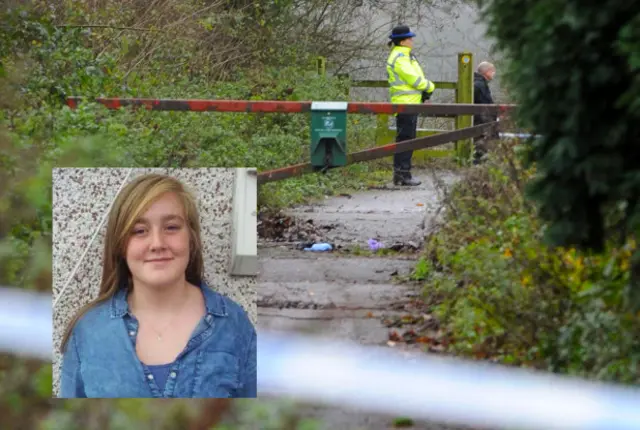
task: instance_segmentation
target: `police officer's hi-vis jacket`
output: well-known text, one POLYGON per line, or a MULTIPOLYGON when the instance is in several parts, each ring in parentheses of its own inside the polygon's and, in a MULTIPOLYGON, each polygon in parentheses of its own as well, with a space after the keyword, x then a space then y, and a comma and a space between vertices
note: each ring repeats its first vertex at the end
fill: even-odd
POLYGON ((421 95, 423 91, 430 93, 434 91, 435 87, 434 83, 426 79, 422 69, 414 55, 411 52, 411 48, 402 46, 394 46, 387 60, 387 69, 391 104, 419 104, 423 101, 421 95))

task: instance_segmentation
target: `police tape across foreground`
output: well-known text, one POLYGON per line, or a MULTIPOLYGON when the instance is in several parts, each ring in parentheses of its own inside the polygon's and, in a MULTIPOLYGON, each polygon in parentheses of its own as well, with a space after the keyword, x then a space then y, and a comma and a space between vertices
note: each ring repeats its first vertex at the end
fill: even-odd
MULTIPOLYGON (((640 430, 640 390, 590 382, 548 374, 532 373, 519 369, 471 363, 456 359, 427 356, 407 358, 394 351, 308 337, 258 331, 258 378, 259 394, 284 395, 302 400, 318 401, 342 407, 355 407, 374 412, 409 415, 414 418, 498 428, 589 430, 640 430)), ((52 295, 0 288, 0 353, 10 353, 50 361, 52 356, 52 295)))

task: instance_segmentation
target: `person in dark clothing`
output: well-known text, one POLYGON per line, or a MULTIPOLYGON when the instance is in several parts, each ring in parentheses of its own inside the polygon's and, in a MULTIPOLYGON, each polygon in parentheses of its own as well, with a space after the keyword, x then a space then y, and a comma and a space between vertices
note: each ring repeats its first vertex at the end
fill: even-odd
MULTIPOLYGON (((393 181, 395 185, 407 185, 416 186, 421 182, 411 177, 412 159, 413 151, 404 151, 406 152, 395 153, 393 159, 394 172, 393 181)), ((396 142, 401 142, 417 138, 417 132, 418 114, 405 114, 399 113, 396 118, 396 142)))
MULTIPOLYGON (((493 98, 488 83, 493 80, 496 72, 495 66, 488 62, 481 62, 474 73, 474 104, 494 104, 493 98)), ((494 134, 489 135, 485 135, 474 138, 474 163, 477 164, 486 154, 488 150, 487 146, 487 142, 498 137, 494 134)), ((497 115, 473 115, 474 125, 479 125, 497 120, 497 115)))

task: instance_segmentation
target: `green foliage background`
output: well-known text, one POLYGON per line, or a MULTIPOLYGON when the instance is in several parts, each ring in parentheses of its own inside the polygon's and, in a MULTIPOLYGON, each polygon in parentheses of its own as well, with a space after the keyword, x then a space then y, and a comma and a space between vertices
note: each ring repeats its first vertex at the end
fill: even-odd
MULTIPOLYGON (((598 6, 569 1, 480 0, 487 24, 506 60, 509 92, 521 106, 519 120, 544 138, 518 146, 507 145, 495 152, 488 165, 472 170, 447 201, 448 215, 439 232, 429 239, 425 256, 416 267, 414 278, 425 280, 425 290, 449 340, 450 351, 460 355, 631 384, 640 383, 640 316, 636 311, 640 298, 640 206, 640 4, 618 1, 598 6)), ((336 63, 354 54, 346 34, 329 25, 316 25, 323 12, 315 2, 167 0, 148 2, 55 1, 5 1, 0 20, 0 285, 51 291, 51 166, 251 166, 268 170, 308 159, 308 119, 303 115, 261 115, 110 110, 91 103, 72 111, 62 103, 66 95, 141 97, 308 100, 347 100, 345 82, 318 76, 312 63, 315 55, 335 56, 336 63), (311 11, 301 17, 294 8, 302 4, 311 11)), ((193 402, 118 401, 54 402, 50 399, 51 365, 0 355, 0 428, 84 429, 183 428, 199 405, 193 402)), ((388 175, 377 162, 263 186, 260 192, 260 206, 282 207, 316 197, 386 180, 388 175)), ((236 402, 238 412, 227 428, 314 428, 314 423, 294 419, 296 405, 289 403, 236 402)), ((368 147, 374 140, 374 117, 349 117, 350 151, 368 147)))
POLYGON ((621 244, 614 238, 608 238, 604 252, 597 254, 570 247, 550 247, 544 243, 545 223, 525 196, 524 187, 536 173, 535 168, 526 168, 522 162, 522 146, 511 141, 496 149, 485 168, 469 171, 462 182, 455 186, 446 203, 447 214, 438 231, 427 243, 426 254, 417 265, 413 278, 425 281, 424 294, 441 323, 450 352, 467 357, 603 380, 632 384, 640 384, 640 313, 635 313, 628 304, 626 291, 631 277, 632 254, 638 249, 637 236, 621 244))
POLYGON ((503 79, 519 108, 517 122, 542 138, 499 146, 486 166, 469 172, 446 200, 448 214, 439 231, 428 242, 426 255, 417 266, 413 278, 426 280, 424 291, 440 321, 450 352, 469 357, 629 384, 640 384, 640 213, 640 31, 640 4, 618 1, 600 4, 572 1, 478 0, 489 35, 496 38, 496 51, 504 57, 503 79))
MULTIPOLYGON (((276 1, 266 5, 250 2, 158 1, 152 10, 143 2, 112 2, 99 7, 92 1, 68 0, 49 2, 6 2, 0 14, 0 215, 0 284, 42 291, 51 291, 51 167, 212 167, 254 166, 263 171, 308 160, 309 132, 307 115, 158 112, 126 109, 111 111, 97 104, 86 103, 73 110, 63 104, 67 95, 127 97, 295 100, 347 100, 345 81, 319 76, 312 60, 323 53, 316 40, 308 36, 297 38, 276 25, 282 20, 294 21, 293 1, 276 1)), ((183 428, 198 404, 176 402, 170 409, 159 402, 141 401, 134 408, 119 402, 96 401, 90 408, 79 408, 76 401, 51 403, 51 364, 2 355, 0 359, 0 428, 90 429, 95 428, 158 428, 159 422, 167 428, 183 428)), ((260 187, 260 207, 280 207, 386 179, 387 172, 378 173, 377 164, 364 164, 321 175, 312 175, 260 187)), ((273 428, 312 428, 309 422, 290 424, 293 408, 274 402, 264 405, 237 404, 243 415, 235 420, 249 427, 264 419, 273 428)), ((374 140, 374 117, 349 119, 350 151, 366 147, 374 140)))
MULTIPOLYGON (((640 234, 640 3, 620 1, 587 4, 579 1, 479 0, 490 33, 498 40, 498 51, 510 59, 506 77, 520 106, 520 119, 543 137, 530 143, 529 162, 536 165, 537 171, 528 188, 528 195, 539 204, 541 217, 546 221, 545 238, 549 244, 604 251, 608 237, 615 234, 621 244, 630 236, 640 234)), ((637 268, 632 272, 630 297, 636 308, 640 311, 640 250, 632 258, 637 268)))

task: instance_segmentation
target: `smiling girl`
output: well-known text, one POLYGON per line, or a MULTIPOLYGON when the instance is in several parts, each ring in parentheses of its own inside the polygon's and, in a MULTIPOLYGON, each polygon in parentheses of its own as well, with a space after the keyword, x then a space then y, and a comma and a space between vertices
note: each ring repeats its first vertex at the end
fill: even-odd
POLYGON ((204 272, 199 217, 194 199, 177 179, 165 175, 151 174, 139 177, 126 186, 116 199, 109 214, 104 246, 102 279, 97 299, 83 307, 70 322, 62 341, 62 365, 60 397, 112 397, 131 398, 154 397, 202 397, 215 398, 256 396, 256 331, 245 312, 238 304, 208 287, 203 279, 204 272))

